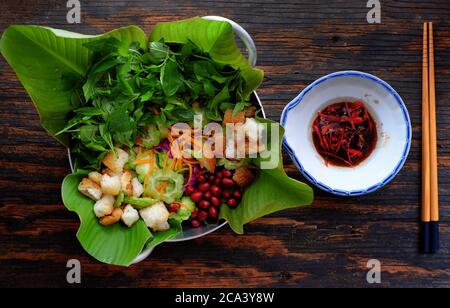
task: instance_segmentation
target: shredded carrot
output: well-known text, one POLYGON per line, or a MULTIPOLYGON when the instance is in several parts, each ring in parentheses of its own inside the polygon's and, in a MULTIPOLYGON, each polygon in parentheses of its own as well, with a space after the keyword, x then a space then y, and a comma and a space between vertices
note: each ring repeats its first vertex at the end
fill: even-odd
POLYGON ((177 159, 173 158, 169 166, 169 170, 172 171, 174 170, 176 164, 176 160, 177 159))
POLYGON ((163 194, 166 189, 167 189, 168 185, 168 183, 164 182, 163 182, 159 184, 157 188, 157 191, 162 194, 163 194))
POLYGON ((167 163, 169 155, 167 154, 169 153, 167 153, 164 160, 163 164, 163 168, 165 171, 167 163))
MULTIPOLYGON (((173 156, 180 159, 175 164, 175 166, 170 166, 171 170, 174 167, 178 169, 182 167, 184 163, 187 165, 200 164, 196 159, 188 158, 184 158, 185 154, 182 149, 185 143, 189 142, 195 146, 198 142, 196 134, 197 132, 202 131, 197 129, 191 129, 189 130, 183 130, 183 134, 180 134, 180 138, 174 138, 173 134, 169 134, 167 138, 170 144, 170 146, 173 156)), ((166 166, 166 160, 164 163, 164 169, 166 166)), ((199 138, 207 138, 203 136, 199 138)))
POLYGON ((185 183, 185 187, 187 187, 191 181, 193 176, 193 168, 191 164, 188 164, 189 170, 189 175, 186 185, 185 183))
POLYGON ((150 155, 150 168, 148 170, 148 175, 150 175, 152 173, 155 166, 155 157, 153 153, 151 154, 150 155))
MULTIPOLYGON (((168 139, 173 156, 174 157, 170 164, 169 169, 172 170, 174 169, 178 171, 183 170, 183 166, 187 166, 189 171, 189 176, 187 182, 184 186, 188 186, 193 177, 193 165, 199 164, 199 161, 193 158, 188 158, 184 157, 182 149, 185 143, 190 142, 195 145, 196 144, 195 139, 196 138, 195 133, 200 130, 197 130, 192 129, 190 130, 183 131, 183 134, 180 134, 179 138, 175 138, 170 132, 167 138, 168 139)), ((166 156, 164 163, 163 169, 166 169, 168 157, 166 156)))
POLYGON ((143 159, 137 159, 133 162, 137 165, 141 165, 144 164, 151 163, 151 157, 153 154, 154 150, 152 148, 151 150, 145 151, 145 152, 141 150, 140 154, 145 157, 145 156, 149 156, 149 158, 143 159))
POLYGON ((136 160, 133 162, 137 165, 141 165, 145 164, 150 163, 150 160, 148 159, 144 160, 146 159, 142 160, 136 160))
POLYGON ((186 164, 191 165, 199 164, 200 163, 196 160, 195 159, 191 159, 183 158, 183 162, 186 164))

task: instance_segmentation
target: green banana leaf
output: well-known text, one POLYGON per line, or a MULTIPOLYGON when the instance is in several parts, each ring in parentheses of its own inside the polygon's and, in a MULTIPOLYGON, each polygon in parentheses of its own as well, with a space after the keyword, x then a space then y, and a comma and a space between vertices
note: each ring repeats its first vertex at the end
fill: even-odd
POLYGON ((66 208, 78 214, 81 224, 77 234, 77 238, 85 250, 92 256, 98 260, 105 263, 124 266, 130 265, 135 258, 139 255, 149 240, 152 240, 152 234, 146 226, 142 219, 140 220, 130 228, 118 223, 107 227, 100 225, 93 211, 94 201, 82 195, 77 188, 79 183, 83 176, 79 174, 69 174, 64 180, 62 186, 62 198, 66 208))
POLYGON ((80 181, 86 174, 70 174, 65 177, 62 186, 62 198, 66 208, 78 214, 81 224, 77 234, 77 238, 85 250, 92 256, 98 260, 105 263, 123 266, 129 266, 142 251, 145 248, 152 248, 176 236, 181 230, 181 223, 174 221, 170 221, 171 229, 163 232, 151 233, 142 220, 140 220, 130 228, 120 224, 116 224, 106 227, 100 225, 93 211, 94 202, 80 193, 77 188, 80 181))
MULTIPOLYGON (((147 36, 140 28, 133 26, 118 29, 102 35, 91 36, 60 30, 37 26, 29 26, 15 25, 7 28, 0 39, 0 50, 7 61, 15 71, 19 79, 31 98, 40 116, 42 126, 53 136, 66 126, 68 113, 78 106, 80 101, 78 94, 84 82, 85 75, 88 69, 91 53, 87 48, 83 47, 84 43, 106 37, 114 37, 120 40, 133 41, 139 42, 142 48, 147 48, 147 36)), ((65 145, 69 147, 68 136, 57 136, 56 138, 65 145)))
POLYGON ((179 43, 184 44, 190 41, 196 45, 211 56, 216 62, 229 65, 236 69, 240 69, 246 82, 244 91, 244 95, 247 99, 255 89, 261 84, 264 74, 262 70, 253 68, 241 52, 236 43, 232 26, 227 22, 213 22, 197 17, 195 18, 173 22, 158 23, 155 27, 150 36, 150 41, 158 41, 162 39, 167 43, 179 43))

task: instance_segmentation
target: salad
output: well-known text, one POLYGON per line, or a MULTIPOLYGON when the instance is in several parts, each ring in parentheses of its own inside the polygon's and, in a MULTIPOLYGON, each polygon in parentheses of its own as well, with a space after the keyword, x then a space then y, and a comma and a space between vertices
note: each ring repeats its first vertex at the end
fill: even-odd
POLYGON ((29 93, 40 115, 43 127, 53 136, 71 149, 74 173, 65 178, 62 187, 62 196, 65 206, 79 215, 81 222, 77 237, 87 252, 102 262, 128 266, 144 249, 158 245, 180 233, 183 228, 196 228, 226 219, 235 232, 242 233, 245 224, 265 215, 281 210, 311 203, 313 195, 310 187, 288 177, 284 172, 281 155, 281 142, 283 130, 278 123, 262 118, 260 107, 252 99, 252 93, 262 82, 264 72, 251 66, 237 47, 230 23, 193 19, 157 24, 148 38, 138 27, 121 28, 99 36, 89 36, 36 26, 10 26, 0 40, 0 49, 29 93))

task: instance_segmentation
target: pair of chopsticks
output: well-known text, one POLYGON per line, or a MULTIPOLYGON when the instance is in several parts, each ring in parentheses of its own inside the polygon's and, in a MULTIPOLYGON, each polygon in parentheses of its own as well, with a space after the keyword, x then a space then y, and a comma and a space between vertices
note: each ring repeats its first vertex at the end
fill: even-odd
POLYGON ((422 109, 422 192, 422 217, 423 227, 422 250, 426 253, 436 253, 439 249, 439 211, 438 188, 437 138, 436 127, 436 99, 435 84, 434 51, 433 24, 429 22, 424 24, 423 35, 423 86, 422 109))

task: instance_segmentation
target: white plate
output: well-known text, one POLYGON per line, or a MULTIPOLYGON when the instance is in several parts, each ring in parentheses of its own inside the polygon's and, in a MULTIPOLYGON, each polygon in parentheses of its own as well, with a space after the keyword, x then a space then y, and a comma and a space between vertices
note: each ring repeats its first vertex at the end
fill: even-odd
POLYGON ((412 133, 409 115, 405 105, 398 93, 387 83, 372 75, 354 71, 336 72, 321 78, 306 88, 302 93, 286 106, 282 114, 281 123, 286 130, 283 142, 284 146, 303 175, 321 189, 334 194, 344 196, 355 196, 367 194, 376 191, 388 183, 396 176, 403 166, 408 156, 411 144, 412 133), (316 150, 312 140, 312 124, 318 113, 331 103, 341 102, 345 100, 350 101, 363 100, 377 123, 378 142, 374 151, 366 160, 356 167, 352 168, 327 166, 316 150))

